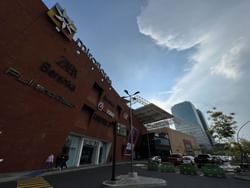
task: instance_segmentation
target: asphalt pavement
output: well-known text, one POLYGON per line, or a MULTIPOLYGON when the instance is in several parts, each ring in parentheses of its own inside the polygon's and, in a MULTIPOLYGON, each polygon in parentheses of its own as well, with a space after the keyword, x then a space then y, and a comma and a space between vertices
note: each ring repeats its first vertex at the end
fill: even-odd
MULTIPOLYGON (((226 188, 250 188, 250 182, 236 179, 232 176, 228 176, 225 178, 207 177, 199 175, 195 176, 187 175, 183 175, 178 173, 164 173, 153 171, 149 171, 141 167, 134 167, 134 170, 137 171, 140 176, 144 176, 160 178, 164 179, 168 182, 166 187, 173 188, 211 188, 215 187, 226 188)), ((111 178, 111 169, 110 165, 105 167, 101 167, 88 169, 84 169, 76 171, 62 172, 58 172, 48 175, 42 176, 49 184, 55 188, 100 188, 103 181, 111 178)), ((130 165, 118 165, 116 169, 116 175, 127 174, 130 170, 130 165)), ((0 183, 1 188, 17 188, 17 181, 11 181, 13 182, 0 183)))

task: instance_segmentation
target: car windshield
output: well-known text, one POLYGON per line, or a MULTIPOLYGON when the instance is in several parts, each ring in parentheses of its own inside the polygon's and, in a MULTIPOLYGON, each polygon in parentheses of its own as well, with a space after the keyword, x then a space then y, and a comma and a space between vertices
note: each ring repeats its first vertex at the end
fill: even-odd
POLYGON ((172 154, 171 157, 177 157, 175 158, 182 157, 178 154, 172 154))

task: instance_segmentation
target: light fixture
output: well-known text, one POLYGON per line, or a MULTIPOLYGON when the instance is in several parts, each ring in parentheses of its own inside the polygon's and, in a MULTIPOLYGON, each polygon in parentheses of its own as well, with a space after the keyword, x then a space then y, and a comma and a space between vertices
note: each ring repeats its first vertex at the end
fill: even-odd
POLYGON ((124 92, 128 95, 123 97, 122 98, 124 99, 129 97, 129 101, 130 113, 130 119, 129 117, 130 121, 130 140, 131 156, 130 172, 130 176, 131 174, 133 177, 134 172, 133 171, 133 161, 134 149, 133 132, 132 116, 132 107, 131 109, 132 103, 132 99, 133 99, 136 97, 134 96, 140 93, 139 91, 136 92, 132 95, 129 94, 128 90, 124 90, 124 92))

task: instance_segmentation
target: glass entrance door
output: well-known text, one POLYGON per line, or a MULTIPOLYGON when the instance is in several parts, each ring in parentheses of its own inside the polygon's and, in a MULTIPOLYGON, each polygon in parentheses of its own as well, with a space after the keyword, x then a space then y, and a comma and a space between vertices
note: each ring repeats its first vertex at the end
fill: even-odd
POLYGON ((62 150, 61 154, 67 155, 68 157, 67 166, 69 167, 73 166, 77 166, 79 164, 77 164, 78 162, 80 149, 81 137, 72 135, 69 135, 62 150))
POLYGON ((85 146, 87 145, 83 146, 82 151, 81 157, 80 160, 80 164, 88 164, 92 163, 92 159, 93 153, 94 148, 90 146, 85 146))

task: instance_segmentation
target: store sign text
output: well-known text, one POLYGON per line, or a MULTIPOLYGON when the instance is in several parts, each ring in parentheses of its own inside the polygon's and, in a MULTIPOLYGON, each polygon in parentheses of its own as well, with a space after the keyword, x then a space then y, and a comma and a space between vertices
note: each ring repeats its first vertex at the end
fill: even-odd
POLYGON ((105 113, 112 118, 115 118, 115 114, 110 110, 109 109, 105 109, 104 103, 101 101, 100 101, 97 106, 97 108, 100 112, 101 111, 105 113))
POLYGON ((115 114, 111 111, 108 109, 106 110, 106 114, 110 116, 112 118, 116 117, 115 116, 115 114))
POLYGON ((99 143, 99 142, 92 140, 91 140, 84 138, 83 143, 83 145, 93 146, 97 146, 99 143))
POLYGON ((34 80, 24 79, 21 73, 15 69, 11 67, 9 67, 6 71, 5 73, 12 76, 16 78, 17 81, 25 85, 34 89, 34 90, 39 92, 50 97, 59 102, 67 106, 67 107, 74 108, 75 106, 64 98, 64 97, 57 94, 56 93, 49 90, 44 86, 40 85, 40 84, 35 82, 34 80))
POLYGON ((76 67, 72 64, 65 58, 63 56, 63 59, 56 61, 56 64, 64 70, 71 76, 74 78, 78 77, 77 76, 77 71, 76 67))
POLYGON ((48 76, 49 76, 66 87, 71 91, 75 91, 76 86, 69 80, 66 78, 60 75, 53 69, 52 69, 50 64, 48 63, 43 63, 40 68, 41 71, 48 74, 48 76))
POLYGON ((84 52, 91 61, 97 68, 98 70, 110 85, 112 84, 111 80, 110 79, 105 72, 101 67, 100 63, 98 62, 97 61, 89 51, 89 49, 84 45, 82 41, 78 38, 76 41, 77 46, 84 52))

